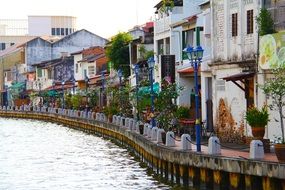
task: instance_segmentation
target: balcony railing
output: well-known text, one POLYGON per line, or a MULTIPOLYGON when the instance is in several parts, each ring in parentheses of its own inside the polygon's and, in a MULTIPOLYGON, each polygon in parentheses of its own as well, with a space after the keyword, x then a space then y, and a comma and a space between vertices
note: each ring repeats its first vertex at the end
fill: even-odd
POLYGON ((154 23, 155 33, 156 34, 162 33, 170 30, 170 16, 166 16, 168 17, 164 17, 155 21, 154 23))

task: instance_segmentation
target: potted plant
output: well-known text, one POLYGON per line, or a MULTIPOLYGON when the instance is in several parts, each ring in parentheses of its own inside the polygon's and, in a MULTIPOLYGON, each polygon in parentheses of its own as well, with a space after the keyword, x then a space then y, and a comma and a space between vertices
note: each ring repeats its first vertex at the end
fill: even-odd
POLYGON ((251 127, 253 136, 258 139, 263 139, 265 132, 265 126, 268 124, 269 118, 268 110, 266 105, 264 105, 260 110, 256 107, 255 106, 251 107, 246 111, 245 118, 251 127))
POLYGON ((274 77, 274 78, 267 81, 265 83, 261 88, 262 88, 265 94, 272 98, 272 104, 270 105, 270 109, 278 111, 279 115, 279 119, 274 118, 276 119, 275 120, 280 123, 281 131, 281 135, 282 136, 277 139, 277 143, 275 145, 275 152, 279 161, 285 162, 285 146, 284 125, 284 120, 285 116, 283 112, 284 112, 285 100, 285 68, 279 68, 273 71, 274 77))
POLYGON ((109 106, 105 106, 103 109, 103 113, 108 117, 108 121, 111 122, 112 122, 113 115, 115 115, 119 112, 116 106, 114 105, 107 105, 109 106))

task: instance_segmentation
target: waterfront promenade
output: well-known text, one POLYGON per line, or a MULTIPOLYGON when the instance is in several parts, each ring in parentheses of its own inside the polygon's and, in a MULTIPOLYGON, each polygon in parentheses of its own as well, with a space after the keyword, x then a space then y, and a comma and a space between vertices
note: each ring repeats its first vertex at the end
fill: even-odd
POLYGON ((252 189, 255 187, 262 186, 262 189, 285 189, 285 164, 279 163, 273 153, 266 153, 264 159, 249 159, 249 153, 245 151, 232 150, 227 148, 222 147, 220 155, 209 155, 207 146, 202 146, 202 152, 195 152, 195 146, 192 146, 192 150, 181 150, 180 142, 177 138, 174 146, 170 147, 156 141, 152 141, 149 137, 139 134, 135 122, 128 126, 115 123, 109 123, 101 113, 98 119, 98 114, 90 112, 89 113, 72 110, 67 110, 48 108, 0 108, 0 117, 7 117, 43 120, 60 123, 67 126, 113 139, 117 142, 124 145, 136 154, 141 161, 146 163, 152 170, 167 180, 177 184, 188 186, 194 183, 198 183, 205 184, 210 187, 217 187, 214 189, 224 189, 224 187, 232 187, 229 189, 252 189))

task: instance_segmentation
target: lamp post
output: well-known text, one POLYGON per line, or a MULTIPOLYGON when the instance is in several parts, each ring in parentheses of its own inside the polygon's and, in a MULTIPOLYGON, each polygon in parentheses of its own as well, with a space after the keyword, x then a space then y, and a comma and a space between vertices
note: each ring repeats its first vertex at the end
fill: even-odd
POLYGON ((41 83, 39 81, 39 94, 40 100, 39 105, 40 103, 40 109, 43 102, 42 101, 41 90, 41 83))
POLYGON ((86 115, 87 117, 89 103, 88 98, 87 91, 88 93, 88 85, 89 79, 87 75, 86 74, 84 79, 85 83, 85 87, 86 101, 86 115))
POLYGON ((120 111, 120 115, 122 112, 122 108, 121 110, 122 105, 121 98, 121 91, 122 77, 122 69, 120 69, 118 70, 119 84, 119 97, 120 111))
POLYGON ((147 64, 148 62, 149 74, 150 79, 151 95, 151 114, 152 112, 151 123, 152 127, 154 127, 154 125, 155 125, 153 116, 154 112, 154 97, 153 82, 153 71, 155 62, 154 57, 152 57, 148 59, 147 64))
POLYGON ((75 92, 75 85, 76 81, 73 77, 72 83, 73 87, 72 85, 72 93, 74 96, 75 92))
POLYGON ((137 120, 139 120, 139 116, 138 105, 139 100, 138 95, 138 88, 139 90, 138 86, 139 88, 138 83, 138 78, 139 70, 139 66, 137 63, 134 67, 135 76, 136 82, 136 107, 137 105, 136 114, 137 120))
POLYGON ((105 106, 103 105, 104 103, 104 90, 105 76, 105 72, 103 71, 102 70, 101 75, 102 87, 101 102, 101 107, 105 106))
POLYGON ((194 48, 190 46, 186 48, 183 51, 187 53, 188 58, 192 66, 193 68, 194 66, 194 71, 195 89, 195 124, 197 151, 200 152, 201 152, 201 127, 199 109, 199 99, 198 95, 199 91, 198 86, 198 69, 202 59, 203 55, 203 49, 201 46, 197 46, 194 50, 194 48))
POLYGON ((66 108, 65 107, 64 103, 65 105, 64 96, 64 89, 65 81, 62 81, 61 85, 62 83, 62 109, 66 108))

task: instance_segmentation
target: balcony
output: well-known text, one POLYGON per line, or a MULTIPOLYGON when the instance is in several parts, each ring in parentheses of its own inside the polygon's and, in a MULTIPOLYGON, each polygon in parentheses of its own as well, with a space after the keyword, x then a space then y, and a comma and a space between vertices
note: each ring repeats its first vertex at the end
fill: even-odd
POLYGON ((27 80, 27 84, 26 86, 27 90, 32 90, 37 91, 44 90, 52 86, 53 84, 53 80, 51 79, 42 79, 44 80, 28 81, 27 80))
POLYGON ((155 35, 157 35, 165 32, 170 31, 170 16, 166 16, 168 17, 164 17, 159 19, 154 22, 154 29, 155 35))

